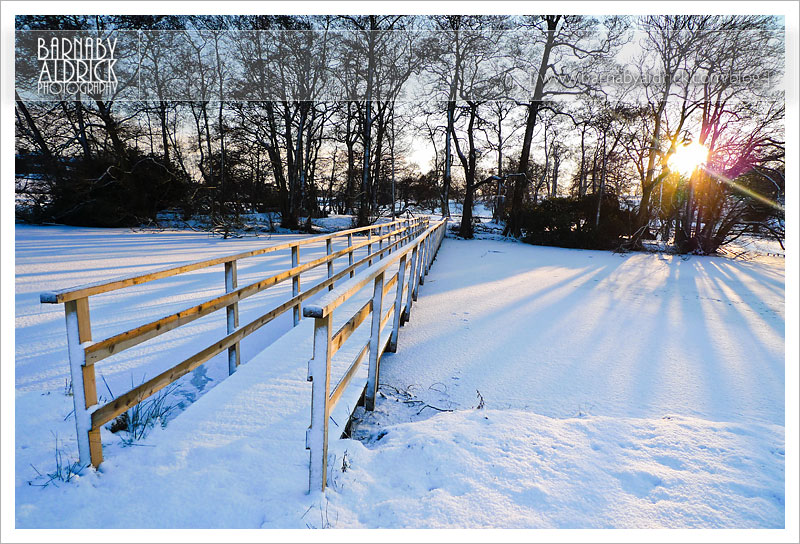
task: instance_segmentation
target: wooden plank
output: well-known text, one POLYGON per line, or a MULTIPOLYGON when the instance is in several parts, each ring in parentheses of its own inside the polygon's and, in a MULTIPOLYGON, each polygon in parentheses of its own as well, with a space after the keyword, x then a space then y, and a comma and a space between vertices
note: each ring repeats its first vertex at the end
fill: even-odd
POLYGON ((409 277, 407 284, 407 288, 406 307, 402 316, 401 317, 401 323, 405 323, 409 320, 413 301, 414 277, 414 270, 415 272, 418 253, 418 248, 414 248, 412 251, 412 255, 409 266, 410 270, 409 277))
MULTIPOLYGON (((333 263, 334 259, 330 259, 327 263, 327 274, 328 278, 332 277, 334 272, 333 263)), ((326 242, 326 253, 329 257, 332 253, 332 243, 330 238, 326 242)), ((329 290, 333 290, 334 286, 333 281, 329 286, 329 290)))
MULTIPOLYGON (((352 266, 353 264, 354 257, 352 249, 348 253, 348 266, 352 266)), ((348 248, 352 248, 352 234, 347 234, 347 242, 348 248)), ((350 273, 350 278, 354 277, 355 273, 354 268, 350 273)))
MULTIPOLYGON (((78 338, 81 343, 91 341, 92 337, 89 304, 88 296, 74 300, 78 327, 78 338)), ((85 363, 85 356, 81 369, 81 375, 84 406, 87 410, 97 404, 97 396, 96 379, 94 367, 85 363)), ((92 428, 81 432, 87 432, 90 462, 95 468, 99 466, 103 459, 101 438, 99 428, 92 428)), ((73 396, 76 396, 76 390, 73 383, 73 396)))
POLYGON ((368 340, 362 348, 357 356, 352 363, 331 394, 329 408, 333 409, 337 402, 359 368, 368 352, 370 341, 368 340))
POLYGON ((78 323, 79 335, 79 341, 82 343, 87 342, 92 340, 89 304, 89 299, 86 297, 75 300, 78 323))
POLYGON ((103 462, 103 454, 101 438, 101 432, 99 428, 94 428, 88 432, 88 438, 90 451, 91 465, 96 468, 103 462))
POLYGON ((77 442, 80 464, 89 465, 92 461, 89 436, 92 429, 91 419, 86 406, 86 396, 84 392, 84 373, 85 367, 83 350, 81 349, 79 315, 77 301, 73 300, 64 303, 70 373, 72 382, 74 417, 76 428, 77 442))
POLYGON ((90 365, 84 365, 82 368, 82 375, 84 386, 84 400, 85 408, 87 409, 97 404, 97 394, 95 374, 94 366, 90 365))
POLYGON ((413 272, 414 276, 414 287, 412 293, 412 297, 415 302, 417 300, 418 296, 420 281, 422 262, 424 258, 424 244, 418 244, 418 251, 416 267, 413 272))
POLYGON ((394 303, 394 317, 391 335, 391 339, 388 350, 391 352, 396 352, 400 323, 402 312, 401 308, 403 303, 404 288, 405 282, 405 276, 407 257, 407 253, 404 253, 400 261, 398 272, 395 276, 398 284, 396 292, 396 297, 394 303))
MULTIPOLYGON (((371 242, 372 238, 372 228, 370 228, 367 235, 370 242, 367 246, 367 254, 370 255, 372 254, 372 246, 371 242)), ((368 259, 368 265, 370 268, 373 264, 373 263, 372 259, 368 259)))
POLYGON ((336 332, 332 339, 332 353, 335 354, 341 346, 366 318, 372 312, 372 300, 370 299, 336 332))
MULTIPOLYGON (((293 242, 271 246, 227 256, 187 263, 180 265, 156 270, 138 275, 97 282, 55 291, 47 291, 40 294, 40 302, 45 303, 61 303, 108 292, 209 267, 224 263, 261 255, 290 248, 294 245, 305 245, 341 236, 363 232, 373 228, 372 225, 309 238, 293 242)), ((387 224, 392 225, 399 224, 400 220, 387 224)))
MULTIPOLYGON (((291 264, 293 269, 299 266, 299 245, 294 245, 291 249, 291 264)), ((292 276, 292 293, 295 298, 300 294, 300 274, 292 276)), ((298 325, 301 318, 301 305, 299 302, 293 309, 293 321, 294 327, 298 325)))
POLYGON ((422 250, 422 257, 420 266, 419 285, 424 285, 425 276, 426 272, 425 264, 427 260, 429 255, 428 240, 428 236, 426 235, 421 244, 422 250))

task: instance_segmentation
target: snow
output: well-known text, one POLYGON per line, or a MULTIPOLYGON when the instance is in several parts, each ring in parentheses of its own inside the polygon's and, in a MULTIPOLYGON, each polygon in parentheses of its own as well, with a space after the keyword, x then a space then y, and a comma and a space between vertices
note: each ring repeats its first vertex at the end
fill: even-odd
POLYGON ((744 252, 748 254, 777 256, 781 256, 785 257, 785 248, 774 238, 751 236, 746 236, 742 235, 733 242, 724 247, 729 250, 735 253, 744 252))
POLYGON ((518 410, 482 410, 442 413, 431 419, 389 427, 379 441, 366 446, 357 441, 340 441, 334 453, 341 459, 347 450, 347 471, 337 470, 329 511, 338 513, 337 526, 356 527, 499 528, 671 528, 690 527, 723 528, 782 527, 784 523, 783 466, 783 430, 780 426, 721 423, 676 416, 654 419, 594 417, 558 419, 518 410))
MULTIPOLYGON (((138 528, 475 527, 528 528, 601 527, 780 528, 785 526, 784 261, 775 257, 745 262, 722 258, 627 254, 547 248, 497 240, 445 240, 406 325, 400 331, 398 353, 385 355, 381 367, 381 395, 376 413, 357 412, 356 440, 336 440, 364 381, 364 368, 332 414, 328 492, 308 494, 308 454, 303 445, 310 414, 311 385, 305 379, 311 353, 312 319, 292 329, 287 319, 244 348, 245 365, 227 379, 224 356, 214 360, 180 384, 186 410, 133 447, 123 447, 116 436, 102 430, 106 459, 98 472, 86 470, 73 482, 44 484, 31 465, 43 473, 53 470, 55 433, 65 454, 76 454, 71 398, 62 393, 68 370, 61 305, 39 305, 37 292, 287 241, 293 235, 223 240, 199 233, 16 227, 16 365, 15 516, 17 528, 94 527, 138 528)), ((94 298, 91 310, 95 337, 100 338, 222 292, 222 270, 209 269, 94 298)), ((184 335, 165 334, 97 366, 114 390, 212 342, 225 328, 222 318, 188 324, 184 335)), ((363 324, 333 359, 333 387, 368 332, 363 324)), ((284 263, 274 255, 239 270, 240 286, 284 263)), ((370 296, 370 286, 334 314, 335 328, 370 296)), ((262 298, 239 310, 254 316, 268 301, 262 298)))
POLYGON ((660 417, 669 412, 718 421, 749 420, 784 425, 784 292, 783 259, 766 259, 762 262, 741 262, 715 257, 694 257, 684 260, 679 256, 575 250, 484 240, 447 240, 438 254, 433 276, 425 282, 425 301, 403 330, 402 349, 382 366, 383 380, 402 389, 413 383, 425 390, 433 383, 446 384, 448 401, 458 408, 473 406, 478 388, 492 408, 528 410, 552 417, 571 417, 581 411, 616 417, 660 417))

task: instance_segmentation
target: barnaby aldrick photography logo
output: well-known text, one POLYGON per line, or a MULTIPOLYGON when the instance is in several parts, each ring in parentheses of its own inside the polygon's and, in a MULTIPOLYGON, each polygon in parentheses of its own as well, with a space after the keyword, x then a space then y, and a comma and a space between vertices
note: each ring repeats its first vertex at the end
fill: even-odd
POLYGON ((117 38, 70 37, 37 37, 37 59, 41 65, 36 92, 40 95, 102 95, 116 92, 118 83, 115 71, 117 38))

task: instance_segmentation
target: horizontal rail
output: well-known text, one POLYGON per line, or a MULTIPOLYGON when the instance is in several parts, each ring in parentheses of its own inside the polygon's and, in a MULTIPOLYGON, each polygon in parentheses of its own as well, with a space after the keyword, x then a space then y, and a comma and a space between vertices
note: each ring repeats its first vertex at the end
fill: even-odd
POLYGON ((329 397, 329 409, 332 409, 336 404, 344 391, 349 384, 367 354, 368 354, 370 341, 368 338, 367 341, 354 360, 329 397))
MULTIPOLYGON (((229 262, 266 254, 277 251, 310 244, 335 238, 372 230, 402 223, 408 220, 397 220, 392 222, 340 231, 333 233, 307 238, 292 242, 257 249, 233 255, 186 263, 181 265, 156 270, 143 274, 86 284, 61 290, 41 292, 39 300, 43 303, 62 303, 108 292, 148 282, 229 262)), ((415 219, 413 225, 423 221, 422 219, 415 219)))
POLYGON ((445 221, 443 220, 429 227, 425 232, 418 236, 416 240, 405 246, 402 250, 395 252, 390 256, 374 264, 362 273, 346 281, 322 297, 317 303, 307 305, 303 310, 305 317, 324 318, 340 305, 386 270, 398 260, 419 245, 445 221))
POLYGON ((333 253, 240 288, 165 317, 118 334, 85 347, 86 364, 94 364, 116 353, 120 352, 219 310, 263 291, 268 288, 316 267, 339 258, 373 243, 403 232, 405 229, 397 229, 379 237, 367 240, 333 253))
POLYGON ((384 315, 380 323, 381 330, 382 329, 383 329, 388 321, 393 317, 394 311, 394 305, 391 305, 389 309, 384 315))
POLYGON ((349 337, 363 322, 370 314, 372 310, 372 300, 370 299, 358 310, 333 336, 331 340, 331 355, 335 354, 341 346, 349 337))

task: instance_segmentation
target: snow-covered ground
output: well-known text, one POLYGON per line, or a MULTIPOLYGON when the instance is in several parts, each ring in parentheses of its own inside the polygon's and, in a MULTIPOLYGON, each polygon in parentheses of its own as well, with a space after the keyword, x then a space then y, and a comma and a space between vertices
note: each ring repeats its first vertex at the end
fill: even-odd
POLYGON ((758 255, 785 256, 785 249, 777 240, 773 238, 750 236, 742 236, 724 247, 734 253, 745 252, 748 255, 758 255))
POLYGON ((546 248, 508 242, 446 240, 425 286, 424 300, 404 328, 398 353, 387 356, 382 365, 385 400, 374 414, 357 413, 364 418, 355 433, 363 443, 340 443, 339 454, 347 449, 350 467, 341 477, 342 499, 368 493, 369 511, 355 516, 365 524, 376 515, 384 526, 601 527, 783 527, 784 521, 784 259, 770 258, 748 263, 713 257, 681 257, 546 248))
MULTIPOLYGON (((55 433, 65 453, 75 453, 71 401, 62 391, 67 372, 62 306, 38 304, 38 292, 290 240, 289 236, 219 240, 200 233, 16 227, 16 527, 701 527, 774 528, 785 526, 784 450, 784 260, 776 257, 747 262, 719 258, 610 253, 537 247, 512 242, 446 240, 401 335, 397 354, 386 354, 381 367, 382 396, 375 414, 359 413, 358 440, 331 440, 329 491, 306 496, 308 456, 303 446, 309 415, 311 385, 304 379, 311 350, 309 319, 292 330, 287 319, 245 348, 245 359, 259 354, 226 380, 224 361, 212 361, 205 372, 191 374, 180 388, 189 400, 203 396, 135 447, 121 447, 111 433, 102 435, 108 454, 100 472, 86 471, 75 481, 35 488, 53 468, 55 433)), ((99 338, 222 292, 222 272, 213 268, 93 299, 92 323, 99 338), (120 313, 115 305, 124 301, 132 311, 120 313)), ((112 389, 125 387, 171 362, 212 342, 224 329, 221 315, 216 321, 203 319, 129 351, 97 367, 112 389)), ((275 256, 239 269, 240 285, 286 263, 275 256)), ((348 352, 344 348, 334 370, 340 373, 348 352)), ((241 312, 263 310, 264 299, 241 312)))

